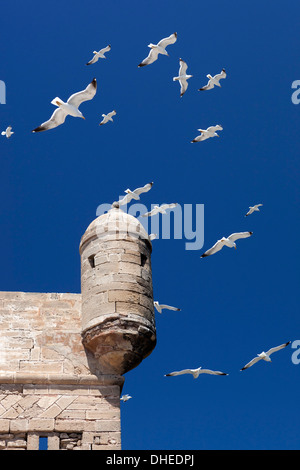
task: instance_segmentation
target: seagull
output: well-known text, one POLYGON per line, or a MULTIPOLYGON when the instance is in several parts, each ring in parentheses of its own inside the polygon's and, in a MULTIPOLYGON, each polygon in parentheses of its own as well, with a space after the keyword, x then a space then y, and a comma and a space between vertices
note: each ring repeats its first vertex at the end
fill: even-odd
POLYGON ((259 354, 241 369, 240 368, 241 371, 246 369, 250 367, 260 360, 264 360, 268 362, 272 362, 270 358, 270 355, 277 351, 278 351, 288 346, 291 342, 290 340, 289 342, 288 342, 276 347, 274 347, 270 349, 266 352, 263 351, 263 352, 259 354))
POLYGON ((158 301, 154 301, 154 306, 159 313, 162 313, 162 309, 166 309, 176 311, 181 311, 181 309, 179 308, 174 307, 162 304, 160 305, 158 301))
POLYGON ((1 135, 7 136, 5 137, 10 138, 13 133, 14 135, 14 132, 10 130, 13 128, 10 126, 8 126, 5 131, 3 131, 2 130, 1 135))
POLYGON ((118 201, 115 201, 112 205, 112 207, 117 207, 117 208, 122 205, 128 204, 132 199, 139 200, 140 200, 140 194, 147 192, 152 188, 154 182, 150 182, 142 187, 140 187, 132 191, 128 188, 124 192, 128 194, 118 201))
POLYGON ((175 32, 168 37, 163 39, 159 41, 157 45, 151 43, 147 46, 151 49, 149 54, 138 66, 138 67, 142 67, 150 64, 157 60, 158 56, 158 54, 169 55, 166 51, 165 49, 168 45, 173 44, 176 42, 177 38, 177 33, 175 32))
POLYGON ((153 209, 149 212, 148 212, 144 214, 140 216, 142 217, 148 217, 153 216, 159 213, 166 214, 166 210, 169 209, 173 208, 177 206, 177 203, 172 203, 170 204, 162 204, 161 206, 155 205, 153 209))
POLYGON ((199 89, 198 91, 210 90, 211 89, 215 87, 213 86, 217 86, 221 87, 220 83, 218 82, 222 79, 225 79, 226 77, 225 69, 223 68, 221 73, 216 75, 213 77, 209 74, 208 73, 207 78, 209 78, 208 84, 205 86, 199 89))
POLYGON ((210 370, 208 369, 203 369, 200 367, 196 369, 186 369, 179 371, 175 371, 167 374, 164 376, 174 376, 186 374, 192 374, 194 378, 194 379, 198 378, 200 374, 222 375, 230 375, 228 374, 223 372, 210 370))
POLYGON ((108 113, 107 115, 103 114, 102 115, 103 119, 100 123, 99 125, 102 125, 108 122, 109 120, 113 122, 112 116, 115 116, 116 115, 116 111, 114 109, 113 111, 108 113))
POLYGON ((215 132, 218 130, 223 130, 223 128, 219 125, 215 125, 217 126, 211 126, 206 129, 207 130, 199 129, 197 130, 201 132, 202 133, 191 141, 193 143, 203 141, 209 138, 217 136, 218 137, 220 136, 215 132))
POLYGON ((157 234, 152 233, 152 234, 149 235, 149 237, 150 241, 151 241, 157 238, 157 234))
POLYGON ((100 59, 98 58, 102 58, 106 59, 105 55, 104 54, 109 51, 111 50, 111 45, 108 45, 108 46, 104 48, 97 52, 98 51, 93 51, 94 57, 85 65, 90 65, 97 62, 100 59))
POLYGON ((224 246, 225 245, 231 248, 234 247, 236 250, 236 245, 235 241, 241 238, 245 238, 249 237, 254 233, 249 231, 247 232, 234 233, 227 237, 223 237, 215 243, 215 245, 204 253, 201 257, 202 258, 212 255, 221 250, 224 246))
POLYGON ((51 102, 52 104, 58 107, 53 113, 49 120, 43 123, 38 127, 31 132, 39 132, 48 130, 56 127, 64 123, 67 115, 70 115, 74 117, 80 117, 85 119, 81 112, 80 112, 78 108, 82 102, 90 100, 95 96, 97 88, 97 83, 95 77, 91 83, 87 86, 85 90, 72 94, 69 98, 66 103, 56 96, 51 102))
POLYGON ((129 394, 127 394, 123 395, 120 399, 121 401, 125 402, 132 398, 129 394))
POLYGON ((249 206, 249 210, 250 209, 246 215, 244 216, 246 217, 251 214, 255 211, 259 211, 261 210, 257 208, 264 205, 262 204, 257 204, 253 206, 249 206))
POLYGON ((179 76, 175 77, 173 77, 173 81, 179 81, 180 83, 181 88, 180 91, 181 98, 186 91, 188 87, 188 83, 187 81, 188 79, 193 77, 192 75, 188 75, 187 76, 186 71, 188 67, 185 61, 184 61, 180 58, 179 62, 180 64, 179 72, 179 76))

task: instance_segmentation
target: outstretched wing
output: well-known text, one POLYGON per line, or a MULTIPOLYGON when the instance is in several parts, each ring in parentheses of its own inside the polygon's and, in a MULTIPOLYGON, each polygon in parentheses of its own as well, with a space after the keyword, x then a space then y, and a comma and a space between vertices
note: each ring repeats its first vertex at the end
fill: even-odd
POLYGON ((250 215, 254 212, 254 208, 253 207, 249 207, 250 210, 246 213, 245 217, 249 216, 250 215))
POLYGON ((276 352, 288 346, 291 342, 291 341, 288 342, 283 344, 279 346, 275 347, 272 348, 267 351, 266 354, 270 356, 272 354, 275 352, 276 352))
POLYGON ((76 93, 71 95, 67 101, 67 103, 72 105, 76 107, 79 107, 82 102, 90 100, 95 96, 97 88, 97 83, 95 78, 94 78, 91 83, 87 86, 85 90, 76 93))
POLYGON ((214 254, 222 249, 224 245, 225 244, 220 241, 222 240, 218 240, 212 247, 203 254, 202 253, 201 258, 203 258, 214 254))
POLYGON ((150 64, 157 60, 158 56, 159 53, 157 48, 152 48, 154 49, 150 49, 150 51, 148 55, 138 66, 138 67, 142 67, 150 64))
POLYGON ((65 119, 67 115, 65 111, 62 108, 58 107, 53 113, 49 120, 43 123, 32 131, 34 133, 48 130, 56 127, 64 123, 65 119))
POLYGON ((229 240, 234 241, 238 240, 238 239, 250 237, 253 233, 254 232, 247 231, 249 232, 245 232, 235 233, 231 234, 228 238, 229 240))
POLYGON ((228 374, 223 372, 210 370, 208 369, 201 369, 199 373, 201 374, 202 373, 213 375, 228 375, 228 374))
POLYGON ((128 194, 126 195, 120 200, 118 202, 120 206, 123 205, 128 204, 132 199, 133 198, 131 194, 128 194))
POLYGON ((142 193, 147 192, 152 188, 153 182, 147 184, 142 187, 140 187, 134 190, 133 192, 138 195, 142 193))
POLYGON ((105 54, 103 53, 107 52, 111 50, 111 45, 109 45, 99 51, 99 53, 105 54))
POLYGON ((108 117, 112 117, 112 116, 116 115, 116 111, 114 109, 113 111, 108 113, 107 115, 108 117))
POLYGON ((193 371, 190 369, 184 369, 186 370, 176 371, 172 372, 165 375, 166 376, 176 376, 186 374, 192 374, 193 376, 193 371))
POLYGON ((180 82, 181 87, 180 92, 180 93, 181 98, 186 91, 188 87, 188 81, 186 79, 182 78, 179 80, 180 82))
POLYGON ((179 72, 179 76, 185 75, 188 67, 186 62, 181 59, 180 60, 180 65, 179 72))
POLYGON ((141 217, 148 217, 156 215, 159 211, 159 209, 157 208, 155 208, 150 211, 146 213, 141 215, 141 217))
POLYGON ((214 85, 211 80, 209 80, 206 86, 204 86, 197 91, 201 91, 208 90, 214 88, 214 85))
POLYGON ((160 307, 162 309, 166 309, 175 311, 179 311, 182 309, 174 307, 163 304, 161 304, 160 307))
POLYGON ((246 369, 252 366, 256 363, 262 359, 263 358, 258 356, 253 359, 242 368, 241 371, 246 369))
POLYGON ((225 69, 222 69, 222 72, 220 74, 216 74, 214 77, 215 80, 219 81, 221 79, 225 79, 227 75, 226 74, 225 69))
POLYGON ((173 208, 177 206, 179 204, 175 203, 170 203, 172 204, 162 204, 160 207, 160 209, 164 210, 173 208))
POLYGON ((93 58, 87 63, 86 64, 86 65, 90 65, 98 61, 99 57, 96 53, 93 58))
POLYGON ((101 125, 102 125, 108 122, 108 117, 106 115, 102 115, 103 117, 102 121, 98 124, 101 125))
POLYGON ((168 45, 173 44, 177 41, 177 33, 175 32, 168 37, 161 40, 160 39, 159 43, 156 45, 165 49, 168 45))
POLYGON ((201 132, 201 134, 194 138, 192 142, 191 140, 192 143, 197 142, 199 142, 207 139, 208 137, 209 139, 209 133, 205 130, 203 130, 199 129, 197 130, 201 132))
POLYGON ((218 125, 214 126, 211 126, 207 128, 207 132, 214 132, 218 131, 223 130, 222 126, 218 125))

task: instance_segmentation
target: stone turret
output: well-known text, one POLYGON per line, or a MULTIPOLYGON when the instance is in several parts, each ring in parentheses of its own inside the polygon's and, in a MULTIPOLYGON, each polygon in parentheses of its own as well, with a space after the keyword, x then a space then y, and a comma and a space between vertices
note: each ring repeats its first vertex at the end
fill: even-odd
POLYGON ((151 240, 137 219, 116 208, 94 220, 87 229, 81 240, 80 247, 82 274, 82 294, 52 293, 0 292, 0 449, 103 450, 119 450, 121 446, 120 423, 120 395, 124 381, 123 374, 138 365, 155 348, 156 340, 152 288, 151 263, 151 240))
POLYGON ((89 226, 83 236, 80 245, 81 267, 82 311, 82 338, 84 346, 93 353, 103 374, 116 374, 121 375, 135 367, 146 357, 150 354, 156 344, 156 334, 154 314, 151 263, 151 257, 152 245, 147 233, 137 219, 117 208, 113 208, 107 213, 94 220, 89 226))

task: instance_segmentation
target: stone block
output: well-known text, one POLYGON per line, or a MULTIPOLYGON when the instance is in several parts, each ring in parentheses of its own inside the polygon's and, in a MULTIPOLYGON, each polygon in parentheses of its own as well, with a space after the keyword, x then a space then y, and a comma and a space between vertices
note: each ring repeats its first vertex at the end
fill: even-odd
POLYGON ((140 295, 131 291, 119 290, 112 290, 108 292, 108 297, 109 301, 116 302, 122 302, 139 303, 140 297, 140 295))
MULTIPOLYGON (((58 417, 55 421, 55 431, 58 432, 81 432, 86 429, 85 428, 86 421, 84 420, 68 419, 70 420, 64 419, 58 419, 58 417)), ((89 430, 93 432, 93 429, 89 430)))
POLYGON ((19 418, 21 419, 15 419, 11 421, 10 426, 10 430, 12 433, 27 432, 28 430, 29 419, 23 419, 19 418))
POLYGON ((133 276, 141 276, 141 266, 138 264, 130 263, 126 262, 123 262, 119 263, 119 268, 117 271, 113 271, 119 273, 129 274, 133 276))
POLYGON ((50 431, 54 431, 55 420, 54 419, 32 418, 33 419, 29 420, 28 429, 30 431, 41 431, 45 432, 50 431))
POLYGON ((56 404, 61 408, 59 409, 63 410, 69 406, 70 406, 71 402, 72 404, 76 398, 75 396, 71 396, 65 395, 67 396, 61 396, 61 397, 57 399, 56 404))
POLYGON ((53 404, 42 413, 41 413, 39 417, 42 418, 56 418, 61 413, 61 409, 58 405, 54 404, 53 404))
POLYGON ((95 431, 97 432, 108 431, 112 432, 113 431, 120 432, 121 428, 120 427, 120 421, 118 420, 99 420, 95 421, 95 431))
POLYGON ((11 420, 7 419, 0 418, 0 432, 3 433, 8 433, 9 431, 10 421, 11 420))

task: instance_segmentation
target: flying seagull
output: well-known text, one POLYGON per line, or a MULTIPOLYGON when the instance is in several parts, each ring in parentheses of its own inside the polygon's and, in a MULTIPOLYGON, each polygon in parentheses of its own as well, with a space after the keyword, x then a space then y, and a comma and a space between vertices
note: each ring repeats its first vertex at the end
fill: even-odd
POLYGON ((97 83, 95 77, 91 83, 87 86, 85 90, 72 94, 69 98, 66 103, 56 96, 51 102, 52 104, 58 107, 53 113, 49 120, 43 123, 38 127, 31 132, 39 132, 48 130, 56 127, 64 123, 67 115, 70 115, 74 117, 80 117, 85 119, 81 112, 80 112, 78 108, 82 102, 90 100, 95 96, 97 88, 97 83))
POLYGON ((263 206, 263 204, 257 204, 253 206, 249 206, 249 210, 250 209, 246 215, 244 216, 246 217, 253 213, 255 211, 259 211, 261 210, 257 207, 263 206))
POLYGON ((140 216, 142 217, 148 217, 153 216, 159 213, 166 214, 166 210, 169 209, 173 208, 177 206, 177 203, 172 203, 170 204, 162 204, 161 206, 155 205, 153 209, 149 212, 148 212, 144 214, 140 216))
POLYGON ((179 61, 180 65, 179 72, 179 76, 175 77, 173 77, 173 81, 179 81, 181 87, 180 92, 180 94, 181 98, 186 91, 188 87, 188 82, 186 81, 190 78, 192 78, 192 75, 188 75, 187 76, 186 71, 188 67, 186 63, 186 62, 181 59, 179 61))
POLYGON ((127 204, 133 199, 138 200, 140 200, 140 194, 147 192, 152 188, 153 184, 153 182, 147 184, 132 191, 129 188, 125 190, 126 196, 125 196, 121 199, 119 201, 115 201, 112 205, 112 207, 118 208, 119 206, 127 204))
POLYGON ((239 239, 249 237, 254 233, 249 231, 247 232, 234 233, 227 237, 223 237, 214 244, 213 247, 206 251, 201 257, 202 258, 212 255, 221 250, 224 246, 225 245, 228 247, 232 248, 232 247, 236 248, 236 244, 235 241, 239 239))
POLYGON ((132 398, 129 394, 127 394, 123 395, 120 399, 121 401, 125 402, 132 398))
POLYGON ((157 238, 157 234, 152 233, 152 234, 149 235, 149 237, 150 241, 151 241, 157 238))
POLYGON ((162 313, 162 309, 166 309, 176 311, 181 311, 181 309, 179 308, 174 307, 163 304, 160 305, 158 301, 154 301, 154 306, 159 313, 162 313))
POLYGON ((102 125, 108 122, 109 120, 113 122, 112 116, 115 116, 116 115, 116 111, 114 109, 111 113, 110 111, 106 116, 106 114, 102 114, 103 119, 100 123, 99 125, 102 125))
POLYGON ((10 138, 13 133, 14 135, 14 133, 11 129, 13 128, 10 126, 8 126, 5 131, 3 131, 2 130, 1 135, 7 136, 5 137, 10 138))
POLYGON ((196 369, 186 369, 179 371, 175 371, 167 374, 164 376, 176 376, 186 374, 192 374, 194 378, 194 379, 198 378, 200 374, 220 375, 230 375, 228 374, 223 372, 210 370, 208 369, 203 369, 200 367, 196 369))
POLYGON ((208 84, 205 86, 199 89, 198 91, 210 90, 211 89, 215 86, 221 87, 220 83, 218 82, 222 79, 224 79, 226 78, 226 74, 225 69, 222 69, 222 72, 218 74, 217 74, 213 77, 209 74, 208 73, 207 78, 209 78, 208 84))
POLYGON ((150 64, 157 60, 159 54, 168 55, 169 55, 166 51, 165 49, 168 45, 173 44, 176 42, 177 38, 177 33, 175 32, 168 37, 163 39, 160 41, 155 45, 151 43, 148 46, 150 49, 149 55, 138 65, 138 67, 142 67, 150 64))
POLYGON ((98 58, 102 58, 106 59, 105 55, 104 54, 109 51, 111 50, 111 45, 108 45, 108 46, 102 49, 97 52, 98 51, 93 51, 94 57, 85 65, 90 65, 95 63, 100 59, 98 58))
POLYGON ((216 131, 220 130, 224 130, 223 129, 220 125, 215 125, 217 126, 211 126, 206 129, 207 130, 199 129, 197 130, 201 132, 202 133, 191 141, 193 143, 203 141, 209 138, 219 136, 216 131))
POLYGON ((263 351, 263 352, 259 354, 241 369, 240 368, 241 371, 246 369, 250 367, 260 360, 264 360, 268 362, 272 362, 270 358, 270 355, 277 351, 278 351, 288 346, 291 342, 291 341, 288 342, 281 345, 270 349, 266 352, 263 351))

